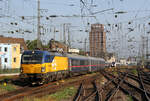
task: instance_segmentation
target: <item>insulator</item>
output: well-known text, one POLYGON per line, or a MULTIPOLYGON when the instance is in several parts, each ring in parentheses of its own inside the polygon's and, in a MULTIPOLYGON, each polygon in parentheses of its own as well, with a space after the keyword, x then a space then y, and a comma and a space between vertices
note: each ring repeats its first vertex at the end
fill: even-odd
POLYGON ((22 20, 26 19, 24 18, 26 17, 22 16, 22 20))
POLYGON ((15 32, 11 31, 12 34, 15 34, 13 33, 15 32))
POLYGON ((131 24, 131 22, 128 22, 128 24, 131 24))
POLYGON ((13 22, 9 23, 12 25, 13 25, 13 22))
POLYGON ((49 20, 49 17, 46 17, 46 20, 49 20))
POLYGON ((16 22, 15 25, 18 25, 16 22))

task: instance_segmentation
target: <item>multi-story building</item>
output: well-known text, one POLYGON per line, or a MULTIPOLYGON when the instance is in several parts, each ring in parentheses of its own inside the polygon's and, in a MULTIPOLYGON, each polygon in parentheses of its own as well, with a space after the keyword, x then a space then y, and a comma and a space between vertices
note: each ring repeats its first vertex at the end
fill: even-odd
POLYGON ((104 25, 102 24, 92 24, 91 27, 91 32, 89 33, 90 47, 90 56, 99 57, 103 57, 104 58, 105 57, 106 49, 106 33, 104 31, 104 25))
POLYGON ((27 50, 27 47, 25 42, 23 38, 16 38, 8 37, 0 36, 0 43, 4 43, 9 44, 7 43, 12 44, 20 44, 20 49, 21 53, 25 50, 27 50))
POLYGON ((21 58, 20 49, 20 44, 14 44, 0 43, 0 68, 3 69, 9 69, 20 68, 20 62, 21 58))

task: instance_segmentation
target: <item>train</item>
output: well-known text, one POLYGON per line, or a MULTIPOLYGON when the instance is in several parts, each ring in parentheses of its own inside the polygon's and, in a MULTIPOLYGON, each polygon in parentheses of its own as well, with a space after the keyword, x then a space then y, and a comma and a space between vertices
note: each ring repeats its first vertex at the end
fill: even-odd
POLYGON ((46 51, 38 50, 33 51, 27 50, 28 51, 24 51, 21 57, 21 63, 20 74, 20 78, 29 82, 29 83, 36 84, 42 84, 47 83, 50 81, 58 80, 64 78, 72 76, 81 74, 85 74, 99 71, 103 69, 107 66, 105 60, 101 58, 92 57, 88 56, 84 56, 71 54, 61 54, 59 53, 46 51))

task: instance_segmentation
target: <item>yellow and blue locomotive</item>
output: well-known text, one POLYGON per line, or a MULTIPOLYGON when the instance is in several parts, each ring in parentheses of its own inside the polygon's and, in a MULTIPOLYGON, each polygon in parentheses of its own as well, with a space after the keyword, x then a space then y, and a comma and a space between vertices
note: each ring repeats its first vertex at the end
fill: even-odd
POLYGON ((31 83, 42 83, 46 82, 60 79, 70 75, 85 73, 87 73, 95 71, 99 71, 99 70, 104 68, 105 66, 105 61, 104 59, 91 57, 75 55, 68 54, 62 55, 62 54, 45 51, 35 50, 37 51, 24 51, 21 58, 21 72, 20 77, 25 79, 31 83))

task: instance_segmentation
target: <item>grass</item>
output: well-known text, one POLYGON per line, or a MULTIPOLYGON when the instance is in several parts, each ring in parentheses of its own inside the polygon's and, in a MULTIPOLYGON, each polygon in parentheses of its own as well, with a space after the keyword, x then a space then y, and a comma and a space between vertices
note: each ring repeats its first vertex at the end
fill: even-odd
POLYGON ((115 71, 113 71, 113 74, 115 75, 119 74, 115 71))
POLYGON ((136 69, 133 69, 132 72, 134 75, 138 75, 138 73, 136 69))
POLYGON ((69 88, 65 88, 63 91, 57 92, 54 94, 53 94, 49 96, 53 99, 56 99, 56 101, 60 101, 62 99, 66 99, 70 98, 70 97, 75 95, 77 91, 77 89, 73 87, 67 87, 69 88))
POLYGON ((50 95, 47 95, 41 98, 31 98, 25 97, 23 101, 59 101, 67 99, 71 99, 71 97, 75 95, 77 91, 77 89, 73 87, 69 87, 62 89, 62 90, 50 95))
POLYGON ((0 92, 3 91, 3 92, 12 91, 16 89, 16 87, 14 85, 10 84, 2 83, 4 84, 0 84, 0 92))
POLYGON ((133 101, 132 97, 129 95, 128 96, 128 101, 133 101))

